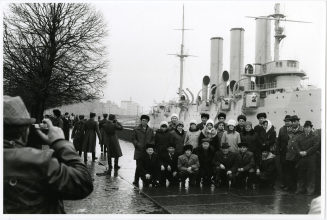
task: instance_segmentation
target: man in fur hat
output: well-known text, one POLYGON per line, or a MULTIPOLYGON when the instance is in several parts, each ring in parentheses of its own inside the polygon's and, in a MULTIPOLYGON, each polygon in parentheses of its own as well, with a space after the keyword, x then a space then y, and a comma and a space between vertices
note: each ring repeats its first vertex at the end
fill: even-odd
POLYGON ((153 144, 154 142, 154 133, 153 131, 148 125, 150 118, 148 115, 142 115, 140 119, 141 121, 140 125, 134 128, 132 136, 132 142, 135 148, 134 155, 134 160, 136 160, 136 168, 135 173, 134 180, 133 184, 138 187, 139 185, 139 180, 140 176, 139 172, 140 160, 145 153, 145 148, 146 144, 153 144))
POLYGON ((192 154, 192 146, 190 145, 185 145, 183 151, 184 149, 184 154, 180 155, 178 158, 178 169, 180 173, 180 177, 182 182, 182 187, 185 187, 185 181, 188 177, 189 179, 189 186, 195 186, 195 181, 198 179, 199 169, 200 166, 198 156, 194 154, 192 154))

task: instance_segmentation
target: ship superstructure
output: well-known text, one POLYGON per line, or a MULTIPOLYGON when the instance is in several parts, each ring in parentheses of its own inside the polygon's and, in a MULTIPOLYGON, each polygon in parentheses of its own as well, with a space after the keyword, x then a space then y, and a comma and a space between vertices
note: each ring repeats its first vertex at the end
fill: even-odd
MULTIPOLYGON (((321 89, 310 86, 303 85, 302 82, 306 77, 306 73, 300 69, 300 63, 296 60, 279 60, 279 53, 280 42, 287 36, 284 33, 284 28, 280 26, 280 22, 301 22, 303 21, 286 20, 285 15, 280 13, 280 6, 277 2, 275 6, 274 14, 268 16, 254 17, 256 24, 255 55, 255 63, 244 65, 244 36, 245 30, 242 28, 230 28, 230 67, 229 71, 223 69, 223 37, 215 37, 211 38, 211 47, 210 76, 203 76, 202 88, 196 95, 196 100, 189 89, 185 89, 189 92, 190 96, 183 90, 181 81, 179 91, 179 101, 171 101, 167 103, 160 103, 152 108, 150 124, 153 128, 158 128, 161 121, 170 121, 170 115, 176 112, 187 127, 190 120, 195 119, 200 123, 200 114, 204 112, 208 113, 213 120, 217 121, 217 115, 221 112, 226 113, 228 119, 235 119, 240 114, 246 115, 248 119, 253 122, 257 122, 256 114, 260 112, 266 112, 268 117, 273 123, 278 130, 283 124, 283 118, 287 115, 297 115, 303 120, 311 120, 317 129, 321 127, 321 89), (271 22, 274 22, 274 56, 273 61, 271 55, 271 22)), ((181 73, 183 70, 183 63, 181 60, 181 73)), ((184 32, 184 25, 181 30, 184 32)))

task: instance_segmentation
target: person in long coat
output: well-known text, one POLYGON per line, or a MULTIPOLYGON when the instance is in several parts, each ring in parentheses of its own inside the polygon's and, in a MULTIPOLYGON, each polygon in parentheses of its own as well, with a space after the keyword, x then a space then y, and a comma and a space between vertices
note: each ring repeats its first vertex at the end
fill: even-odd
POLYGON ((191 145, 193 146, 193 150, 197 148, 199 145, 199 137, 201 132, 202 131, 197 129, 196 121, 195 120, 191 120, 190 123, 189 131, 186 132, 186 135, 184 141, 184 145, 191 145))
POLYGON ((122 155, 122 153, 118 138, 116 134, 116 130, 122 130, 123 126, 117 121, 115 115, 110 114, 109 116, 109 120, 107 120, 102 126, 104 138, 103 136, 103 144, 108 148, 107 150, 108 154, 107 159, 108 157, 108 163, 109 169, 112 169, 112 159, 110 158, 114 158, 114 169, 116 170, 120 168, 118 165, 119 156, 120 158, 122 155))
POLYGON ((132 142, 135 148, 134 155, 134 160, 136 160, 136 167, 133 185, 138 186, 139 186, 139 181, 140 175, 139 171, 140 167, 141 159, 145 153, 145 148, 146 144, 153 144, 154 142, 154 134, 153 129, 151 129, 148 125, 150 118, 148 115, 142 115, 140 119, 141 121, 140 125, 134 128, 132 136, 132 142))
POLYGON ((87 162, 87 153, 90 152, 92 153, 92 161, 94 161, 97 159, 95 155, 96 140, 96 136, 98 136, 99 141, 101 144, 101 135, 99 130, 99 126, 97 121, 95 121, 95 118, 96 114, 94 113, 90 113, 90 119, 85 122, 85 136, 83 142, 84 162, 87 162))
POLYGON ((67 111, 62 119, 63 123, 63 128, 62 128, 64 133, 65 139, 66 140, 70 141, 69 140, 69 135, 70 131, 71 123, 69 116, 69 114, 67 111))
POLYGON ((263 136, 263 140, 262 147, 270 149, 270 150, 274 155, 276 151, 276 133, 275 128, 270 121, 266 119, 266 120, 263 121, 263 127, 265 130, 265 134, 263 136))
POLYGON ((315 191, 316 164, 316 158, 317 154, 316 154, 320 147, 319 142, 319 136, 315 135, 312 130, 313 125, 312 125, 311 121, 306 121, 304 124, 304 132, 297 138, 296 143, 296 151, 298 155, 299 159, 298 163, 296 164, 297 174, 297 187, 296 194, 302 193, 306 191, 307 195, 313 195, 315 191))
MULTIPOLYGON (((108 120, 108 114, 103 114, 103 119, 99 121, 99 128, 101 136, 104 137, 104 133, 103 126, 108 120)), ((103 143, 100 143, 101 152, 105 151, 104 152, 105 154, 107 150, 107 146, 105 145, 105 141, 101 142, 103 143)))
POLYGON ((81 156, 83 149, 82 150, 83 141, 85 134, 85 126, 84 115, 79 115, 79 121, 76 122, 72 131, 72 133, 71 138, 73 139, 73 143, 76 150, 77 151, 78 151, 80 156, 81 156))
POLYGON ((290 120, 291 118, 291 116, 290 115, 286 115, 284 119, 285 125, 279 129, 279 131, 276 144, 277 144, 277 154, 279 154, 279 165, 281 169, 280 170, 281 181, 282 183, 281 188, 285 188, 286 186, 286 181, 285 162, 286 158, 287 146, 289 139, 289 131, 292 124, 290 120))

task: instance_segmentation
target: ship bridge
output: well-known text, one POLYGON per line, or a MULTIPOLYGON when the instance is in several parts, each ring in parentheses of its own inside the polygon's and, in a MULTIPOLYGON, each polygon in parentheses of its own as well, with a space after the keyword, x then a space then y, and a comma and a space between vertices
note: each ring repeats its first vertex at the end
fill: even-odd
POLYGON ((302 77, 306 75, 305 72, 299 69, 299 62, 295 60, 277 60, 279 61, 274 61, 263 64, 261 70, 263 71, 259 74, 257 75, 261 76, 274 75, 274 76, 283 75, 294 75, 302 77))

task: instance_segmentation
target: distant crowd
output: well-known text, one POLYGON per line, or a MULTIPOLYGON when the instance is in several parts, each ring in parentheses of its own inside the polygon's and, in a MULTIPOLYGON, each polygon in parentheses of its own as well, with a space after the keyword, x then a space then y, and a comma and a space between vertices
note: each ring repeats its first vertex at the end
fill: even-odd
POLYGON ((148 115, 141 115, 141 124, 134 129, 132 138, 135 149, 134 158, 136 162, 135 178, 133 184, 139 187, 139 179, 142 179, 144 187, 153 186, 175 186, 180 184, 184 188, 187 178, 189 186, 209 186, 213 184, 217 187, 227 187, 250 188, 265 187, 272 188, 276 186, 277 177, 280 177, 280 188, 286 191, 310 195, 316 193, 320 194, 320 155, 321 144, 319 131, 314 131, 312 121, 306 121, 301 127, 298 115, 286 115, 284 119, 285 124, 279 131, 277 136, 275 129, 265 112, 257 114, 258 124, 253 127, 252 122, 248 121, 245 115, 239 115, 236 120, 231 119, 226 122, 226 113, 219 113, 217 123, 210 119, 208 114, 204 113, 201 116, 201 124, 194 120, 190 121, 189 130, 184 131, 184 123, 180 121, 177 114, 173 114, 170 122, 162 121, 158 130, 154 131, 147 125, 150 119, 148 115))

